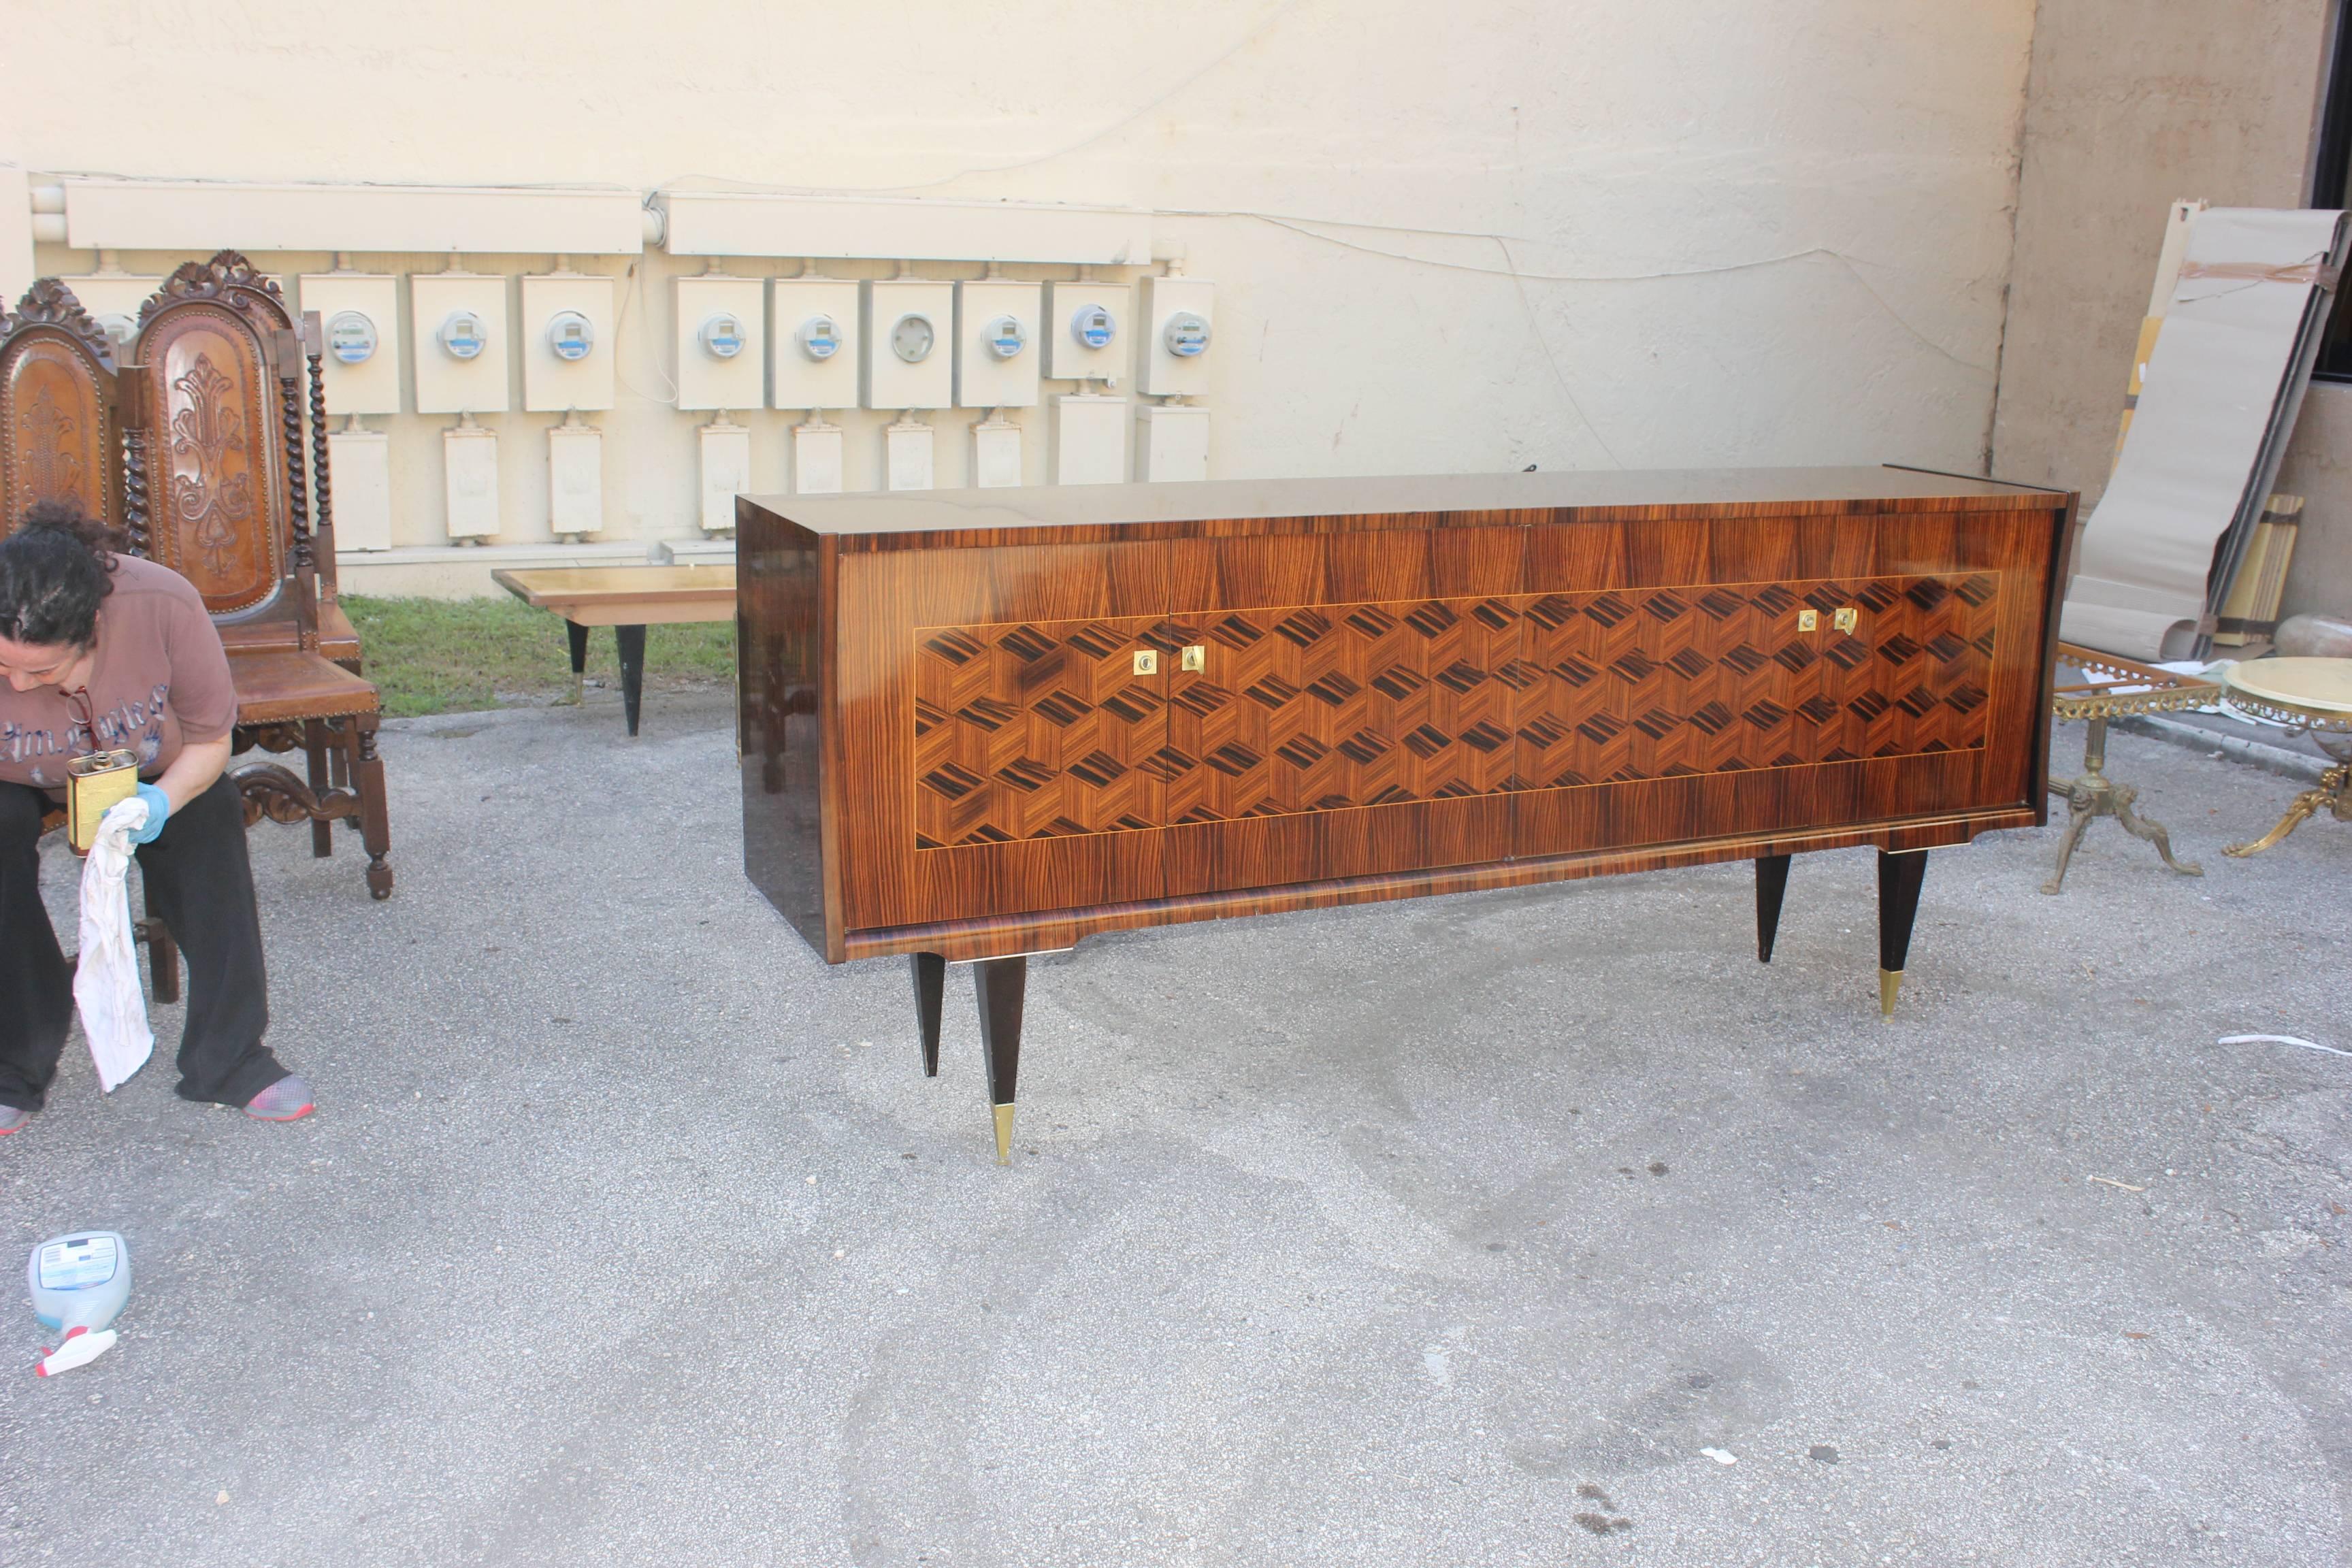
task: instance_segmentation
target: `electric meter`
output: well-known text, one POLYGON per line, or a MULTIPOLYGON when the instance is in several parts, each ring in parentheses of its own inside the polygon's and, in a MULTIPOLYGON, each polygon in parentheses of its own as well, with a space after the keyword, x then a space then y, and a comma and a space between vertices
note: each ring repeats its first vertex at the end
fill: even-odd
POLYGON ((1027 329, 1015 316, 1003 314, 991 319, 983 327, 982 337, 990 353, 998 360, 1010 360, 1019 355, 1026 346, 1028 338, 1027 329))
POLYGON ((842 340, 836 321, 830 314, 820 313, 810 318, 802 324, 797 334, 798 341, 804 354, 813 361, 823 362, 831 359, 840 349, 842 340))
POLYGON ((1181 310, 1170 315, 1163 330, 1162 340, 1168 353, 1180 358, 1197 357, 1204 352, 1210 342, 1211 329, 1209 321, 1196 311, 1181 310))
POLYGON ((472 310, 461 309, 450 312, 445 319, 436 334, 440 345, 450 357, 462 361, 473 361, 483 353, 488 342, 487 329, 481 317, 472 310))
POLYGON ((1071 331, 1076 341, 1089 349, 1100 350, 1108 346, 1116 337, 1117 326, 1115 316, 1109 309, 1097 302, 1081 306, 1072 318, 1071 331))
POLYGON ((890 345, 898 359, 908 363, 921 363, 930 355, 935 341, 935 330, 929 318, 919 313, 909 313, 899 317, 890 331, 890 345))
POLYGON ((373 357, 378 345, 378 334, 373 321, 362 312, 355 310, 337 311, 327 322, 327 339, 329 349, 338 363, 346 365, 361 365, 373 357))
POLYGON ((730 360, 740 355, 746 345, 748 335, 740 318, 731 311, 719 311, 706 318, 699 330, 699 339, 706 352, 718 360, 730 360))
POLYGON ((594 342, 594 328, 588 317, 577 310, 566 310, 556 313, 548 321, 547 338, 550 350, 558 358, 568 363, 576 363, 586 358, 593 350, 594 342))

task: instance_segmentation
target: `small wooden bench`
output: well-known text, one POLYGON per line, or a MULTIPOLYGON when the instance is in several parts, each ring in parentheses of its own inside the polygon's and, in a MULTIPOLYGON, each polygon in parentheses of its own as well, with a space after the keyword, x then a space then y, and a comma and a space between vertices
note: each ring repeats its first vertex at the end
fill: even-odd
POLYGON ((531 607, 549 610, 566 620, 576 699, 584 671, 590 627, 614 626, 621 669, 626 731, 632 738, 638 734, 647 625, 726 622, 736 616, 736 569, 732 564, 712 565, 656 565, 497 570, 492 579, 531 607))

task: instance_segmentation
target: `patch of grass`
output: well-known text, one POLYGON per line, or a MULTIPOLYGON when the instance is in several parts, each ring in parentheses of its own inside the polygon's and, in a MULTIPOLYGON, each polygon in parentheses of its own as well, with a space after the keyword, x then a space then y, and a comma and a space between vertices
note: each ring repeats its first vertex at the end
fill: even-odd
MULTIPOLYGON (((345 595, 341 600, 362 640, 367 675, 380 689, 387 716, 412 716, 545 703, 568 694, 571 684, 568 642, 562 619, 505 596, 458 601, 345 595)), ((730 683, 736 668, 735 630, 731 622, 649 626, 646 679, 648 690, 689 689, 730 683)), ((592 630, 586 678, 617 689, 620 677, 613 629, 600 626, 592 630)))

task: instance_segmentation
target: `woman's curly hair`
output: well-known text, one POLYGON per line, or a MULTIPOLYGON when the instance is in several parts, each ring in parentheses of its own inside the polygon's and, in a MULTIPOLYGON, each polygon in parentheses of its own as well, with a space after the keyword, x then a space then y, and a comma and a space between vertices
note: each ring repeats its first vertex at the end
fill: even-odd
POLYGON ((69 499, 50 499, 28 507, 16 531, 0 542, 0 636, 26 645, 86 647, 94 642, 99 605, 111 590, 119 536, 69 499))

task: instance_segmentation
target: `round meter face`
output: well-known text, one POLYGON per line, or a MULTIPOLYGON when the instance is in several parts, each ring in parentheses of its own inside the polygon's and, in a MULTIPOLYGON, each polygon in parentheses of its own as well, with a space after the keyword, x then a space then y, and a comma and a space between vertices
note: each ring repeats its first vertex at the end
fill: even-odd
POLYGON ((438 331, 438 341, 446 353, 459 361, 470 361, 479 356, 487 346, 487 328, 482 319, 478 313, 466 310, 452 311, 446 319, 438 331))
POLYGON ((558 358, 568 363, 576 363, 588 357, 595 344, 593 324, 583 313, 573 310, 562 310, 551 318, 548 327, 548 341, 551 351, 558 358))
POLYGON ((734 312, 721 311, 706 318, 699 330, 699 339, 706 352, 715 358, 729 361, 740 354, 746 345, 747 334, 741 320, 734 312))
POLYGON ((797 335, 803 353, 812 361, 824 362, 835 356, 840 350, 842 340, 836 321, 828 314, 817 314, 803 323, 797 335))
POLYGON ((96 323, 105 334, 118 345, 127 345, 136 334, 136 324, 131 317, 124 313, 108 312, 96 316, 96 323))
POLYGON ((909 313, 899 318, 892 328, 890 338, 892 351, 903 363, 920 363, 929 356, 935 342, 935 331, 930 319, 919 313, 909 313))
POLYGON ((1074 339, 1087 349, 1100 350, 1108 346, 1115 339, 1117 331, 1116 318, 1108 309, 1099 304, 1090 303, 1081 307, 1073 316, 1071 329, 1074 339))
POLYGON ((377 331, 372 319, 357 310, 344 310, 334 314, 326 324, 328 347, 334 359, 342 365, 354 366, 363 363, 372 358, 378 345, 377 331))
POLYGON ((1163 343, 1171 354, 1183 358, 1196 357, 1204 352, 1210 342, 1211 327, 1207 320, 1194 311, 1177 311, 1170 317, 1163 330, 1163 343))
POLYGON ((1028 340, 1027 329, 1017 318, 1007 314, 995 317, 987 322, 983 329, 983 340, 991 354, 1000 360, 1010 360, 1018 356, 1025 347, 1028 340))

